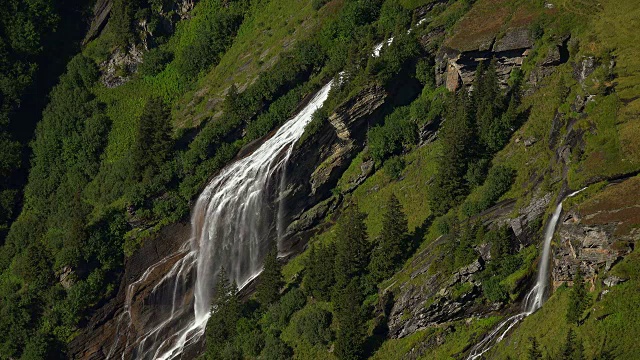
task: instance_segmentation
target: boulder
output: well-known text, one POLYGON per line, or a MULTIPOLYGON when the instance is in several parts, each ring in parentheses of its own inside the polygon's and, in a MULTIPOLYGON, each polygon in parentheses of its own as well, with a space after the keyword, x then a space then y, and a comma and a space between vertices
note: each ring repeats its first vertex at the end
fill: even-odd
POLYGON ((624 279, 617 276, 609 276, 603 280, 603 283, 608 287, 612 287, 619 284, 620 283, 627 281, 627 279, 624 279))
POLYGON ((508 30, 504 36, 496 41, 493 47, 493 52, 495 53, 507 51, 512 50, 525 49, 532 48, 533 42, 529 28, 524 28, 517 28, 508 30))

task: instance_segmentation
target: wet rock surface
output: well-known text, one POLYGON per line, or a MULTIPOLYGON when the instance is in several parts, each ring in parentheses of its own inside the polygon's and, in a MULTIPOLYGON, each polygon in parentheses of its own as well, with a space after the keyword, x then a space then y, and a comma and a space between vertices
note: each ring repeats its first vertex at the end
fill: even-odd
MULTIPOLYGON (((331 190, 354 158, 363 147, 367 129, 366 122, 377 121, 382 115, 382 107, 389 96, 383 87, 373 86, 364 89, 356 96, 339 107, 322 126, 318 132, 302 143, 297 144, 285 169, 286 173, 287 185, 282 196, 286 204, 285 223, 291 224, 287 230, 282 250, 288 252, 304 243, 309 234, 304 232, 317 224, 335 204, 327 204, 321 203, 332 196, 331 190)), ((374 171, 368 165, 363 167, 362 182, 374 171)))
MULTIPOLYGON (((169 254, 175 253, 190 236, 190 228, 188 224, 179 223, 165 227, 155 238, 145 241, 142 247, 125 261, 125 272, 121 278, 120 285, 116 296, 104 305, 97 309, 80 332, 68 345, 68 354, 71 359, 99 360, 106 359, 109 353, 127 355, 126 341, 122 341, 127 334, 126 329, 126 324, 120 324, 120 320, 123 314, 127 288, 140 277, 149 267, 158 262, 169 254)), ((140 301, 140 306, 144 305, 144 310, 142 307, 132 310, 133 327, 141 329, 143 323, 150 320, 149 315, 152 309, 165 305, 153 303, 153 299, 144 299, 148 301, 140 301)), ((137 286, 138 290, 134 296, 143 300, 150 287, 157 280, 158 276, 163 276, 162 268, 158 268, 151 276, 137 286)), ((171 260, 166 265, 173 264, 171 260)))

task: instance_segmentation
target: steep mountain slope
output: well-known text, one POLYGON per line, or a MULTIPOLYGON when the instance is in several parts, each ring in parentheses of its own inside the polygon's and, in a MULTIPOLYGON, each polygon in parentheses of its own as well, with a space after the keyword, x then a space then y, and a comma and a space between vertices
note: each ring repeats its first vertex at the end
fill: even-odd
POLYGON ((187 223, 191 209, 203 188, 230 164, 256 152, 281 124, 298 113, 331 78, 334 85, 277 174, 279 181, 265 181, 270 200, 267 223, 275 224, 262 244, 265 274, 238 291, 227 272, 208 280, 214 298, 205 336, 181 349, 181 358, 348 359, 463 359, 506 318, 521 311, 536 280, 545 228, 560 201, 564 206, 552 243, 549 284, 542 308, 516 324, 483 358, 635 358, 638 349, 638 240, 640 236, 639 47, 634 36, 639 12, 633 1, 417 0, 290 0, 96 1, 94 20, 81 53, 72 59, 51 96, 32 145, 34 155, 22 213, 14 223, 0 252, 0 358, 146 358, 132 346, 165 311, 194 291, 188 286, 166 298, 164 279, 172 276, 199 222, 187 223), (124 330, 121 319, 127 316, 134 331, 124 330))

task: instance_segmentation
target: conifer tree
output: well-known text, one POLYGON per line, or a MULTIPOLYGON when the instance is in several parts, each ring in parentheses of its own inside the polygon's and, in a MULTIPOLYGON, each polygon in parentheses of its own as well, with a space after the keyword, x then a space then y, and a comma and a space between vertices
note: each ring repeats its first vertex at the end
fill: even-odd
POLYGON ((466 92, 461 91, 453 98, 448 107, 446 119, 442 125, 439 134, 442 145, 442 150, 437 162, 438 176, 434 183, 434 189, 429 200, 431 208, 435 215, 442 215, 447 212, 449 208, 459 203, 467 192, 468 188, 465 177, 468 167, 468 163, 474 154, 475 144, 475 131, 470 110, 470 99, 466 92))
POLYGON ((400 266, 408 250, 408 227, 406 215, 404 214, 400 203, 396 196, 392 194, 387 203, 387 209, 383 216, 382 227, 382 231, 377 245, 373 251, 370 266, 371 273, 376 281, 380 281, 391 276, 396 269, 400 266))
POLYGON ((543 357, 542 352, 539 348, 539 345, 537 341, 537 338, 533 337, 529 337, 530 347, 527 354, 528 355, 527 359, 530 360, 541 360, 543 357))
POLYGON ((206 352, 207 358, 212 359, 220 358, 220 354, 225 350, 227 342, 232 339, 235 335, 236 324, 241 315, 241 303, 238 294, 238 289, 235 281, 230 283, 227 273, 223 267, 217 277, 216 290, 212 304, 211 312, 211 316, 208 321, 206 330, 207 338, 207 347, 206 352))
POLYGON ((316 245, 311 247, 310 253, 305 265, 304 286, 307 292, 311 294, 316 298, 320 300, 326 301, 330 300, 331 290, 334 284, 334 280, 335 244, 329 244, 324 246, 320 245, 316 245))
POLYGON ((341 360, 354 360, 362 358, 366 331, 366 318, 362 306, 363 296, 360 285, 357 279, 351 279, 345 288, 338 290, 334 300, 334 308, 338 329, 336 334, 335 349, 335 355, 341 360))
POLYGON ((366 226, 364 222, 365 215, 359 211, 355 204, 348 207, 339 218, 336 229, 336 254, 334 271, 337 289, 344 289, 351 279, 355 278, 359 278, 365 274, 370 258, 370 245, 367 239, 367 235, 366 226))
POLYGON ((578 265, 578 269, 574 277, 573 286, 570 292, 569 299, 569 304, 567 312, 567 321, 570 323, 578 323, 581 318, 583 313, 586 308, 587 304, 587 299, 588 295, 584 281, 582 272, 580 267, 578 265))
POLYGON ((577 336, 573 328, 570 328, 564 343, 561 349, 561 360, 585 360, 584 351, 584 347, 581 340, 577 338, 577 336))
POLYGON ((502 111, 502 98, 497 78, 495 59, 492 59, 489 64, 481 63, 476 72, 476 77, 474 82, 473 103, 475 110, 476 125, 481 145, 486 152, 490 153, 494 151, 495 143, 496 128, 499 128, 499 115, 502 111))
POLYGON ((133 22, 133 12, 134 10, 131 1, 123 0, 115 0, 113 3, 109 24, 109 28, 111 29, 112 43, 117 46, 123 49, 133 41, 133 32, 132 28, 133 22))
POLYGON ((143 108, 138 127, 137 142, 134 152, 134 162, 136 170, 142 173, 148 172, 155 173, 169 156, 172 146, 170 116, 169 110, 161 98, 154 97, 149 99, 143 108))
POLYGON ((259 282, 256 291, 256 297, 259 303, 265 307, 279 299, 280 291, 284 283, 281 270, 282 266, 277 258, 278 252, 276 241, 274 242, 265 258, 263 271, 260 276, 259 282))

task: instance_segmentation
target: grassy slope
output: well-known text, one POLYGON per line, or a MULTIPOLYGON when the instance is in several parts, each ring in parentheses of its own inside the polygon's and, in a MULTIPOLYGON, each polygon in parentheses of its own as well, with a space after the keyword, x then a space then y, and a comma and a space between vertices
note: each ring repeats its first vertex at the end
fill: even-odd
MULTIPOLYGON (((195 84, 184 84, 172 63, 156 77, 136 78, 124 85, 111 89, 99 85, 96 90, 99 99, 107 104, 107 112, 113 122, 106 154, 107 163, 124 160, 134 141, 136 125, 144 103, 148 97, 160 95, 172 105, 173 122, 176 129, 193 127, 216 113, 216 104, 223 98, 226 91, 234 82, 241 90, 273 64, 281 52, 291 47, 295 42, 305 38, 317 30, 324 20, 336 12, 342 4, 342 0, 335 0, 317 12, 312 9, 311 0, 300 1, 296 0, 273 0, 263 4, 260 9, 253 9, 241 26, 232 46, 224 55, 219 64, 197 80, 195 84)), ((179 23, 178 30, 166 46, 175 51, 186 42, 181 40, 191 37, 193 30, 189 23, 195 19, 179 23)), ((194 10, 196 18, 200 9, 198 4, 194 10)))
POLYGON ((235 83, 240 91, 255 81, 259 73, 269 69, 276 61, 280 53, 289 49, 298 41, 306 38, 319 29, 324 21, 336 13, 341 7, 344 0, 334 0, 316 12, 312 7, 312 0, 272 0, 265 4, 259 11, 255 11, 244 21, 232 46, 221 59, 220 63, 199 81, 195 89, 186 94, 178 103, 174 113, 176 126, 187 127, 195 126, 206 117, 216 114, 215 104, 222 100, 230 85, 235 83))
MULTIPOLYGON (((586 319, 583 324, 575 328, 580 339, 584 342, 587 358, 592 358, 603 350, 613 351, 617 359, 633 359, 640 351, 640 345, 637 341, 637 336, 640 332, 640 314, 637 310, 640 300, 640 251, 636 248, 635 252, 629 255, 609 271, 599 274, 600 280, 612 274, 630 280, 608 289, 608 293, 597 299, 597 294, 604 290, 600 282, 596 281, 595 290, 591 293, 592 303, 587 310, 586 319)), ((528 346, 528 339, 533 336, 537 337, 542 347, 552 354, 557 353, 567 332, 571 326, 564 321, 568 305, 568 289, 563 286, 557 290, 540 311, 528 318, 501 344, 490 353, 499 358, 521 354, 524 347, 528 346)), ((593 191, 593 195, 579 199, 573 203, 584 216, 586 224, 604 224, 611 221, 620 222, 615 234, 623 236, 635 233, 637 239, 640 222, 640 199, 628 195, 637 193, 640 188, 640 177, 637 176, 620 184, 593 191)))
MULTIPOLYGON (((546 55, 551 37, 568 29, 580 46, 572 51, 572 63, 592 54, 601 58, 609 50, 616 57, 615 78, 615 93, 608 95, 601 93, 586 110, 587 116, 578 120, 575 126, 592 129, 585 138, 586 148, 583 157, 573 157, 569 175, 569 187, 579 188, 599 175, 608 176, 634 171, 640 168, 638 142, 640 99, 640 65, 638 43, 634 41, 632 19, 640 17, 639 11, 632 1, 601 1, 602 9, 589 1, 568 0, 557 3, 554 11, 545 11, 557 21, 547 25, 545 36, 523 68, 528 71, 546 55)), ((557 192, 563 177, 561 166, 555 161, 557 144, 551 150, 549 136, 554 116, 559 108, 569 117, 573 116, 568 109, 576 94, 586 94, 573 78, 573 66, 568 63, 558 67, 553 75, 545 79, 541 87, 523 101, 521 109, 529 114, 523 126, 516 132, 507 146, 495 156, 493 164, 509 165, 518 172, 513 188, 502 198, 518 198, 517 207, 526 205, 534 194, 532 190, 538 188, 545 192, 557 192), (522 141, 533 137, 537 141, 527 148, 522 141), (569 96, 557 90, 562 86, 569 87, 569 96)), ((626 358, 639 351, 633 335, 639 333, 636 308, 640 301, 639 284, 640 255, 637 251, 612 269, 611 273, 620 273, 633 279, 613 289, 597 306, 594 312, 577 332, 584 339, 588 356, 601 349, 605 338, 609 347, 622 349, 619 358, 626 358), (595 319, 604 314, 611 314, 601 321, 595 319)), ((410 227, 415 229, 430 213, 425 200, 428 195, 428 183, 435 170, 432 161, 438 143, 415 150, 404 156, 408 164, 400 181, 390 181, 381 169, 354 191, 353 195, 364 212, 368 214, 367 223, 371 236, 380 232, 381 209, 387 196, 392 192, 396 192, 408 214, 410 227)), ((509 339, 496 348, 497 358, 503 358, 508 354, 517 358, 523 353, 523 345, 528 337, 538 334, 542 346, 556 352, 569 327, 564 321, 568 291, 560 287, 543 309, 526 320, 509 339), (541 332, 540 322, 548 325, 541 332)), ((480 0, 454 29, 453 39, 446 44, 459 48, 482 40, 482 36, 465 37, 462 30, 468 30, 471 13, 492 10, 495 16, 497 2, 501 3, 500 9, 509 9, 502 22, 489 32, 498 35, 509 27, 525 26, 535 18, 536 10, 527 3, 516 1, 480 0), (516 5, 524 5, 514 11, 516 5)), ((491 318, 486 320, 452 324, 456 332, 445 336, 443 345, 427 351, 424 358, 450 358, 461 351, 468 342, 490 328, 499 319, 491 318)), ((442 329, 436 328, 420 331, 404 339, 386 341, 373 358, 382 359, 400 358, 412 348, 429 342, 442 329)), ((358 177, 362 156, 356 158, 338 186, 344 188, 350 178, 358 177)), ((383 285, 409 281, 413 259, 408 261, 406 267, 383 285)), ((305 253, 287 265, 286 274, 290 276, 302 270, 305 253)), ((602 70, 597 70, 586 82, 589 91, 603 83, 602 70)), ((432 228, 425 237, 422 249, 438 235, 432 228)), ((314 241, 332 241, 330 229, 314 241)), ((481 186, 473 191, 469 198, 479 197, 483 190, 481 186)), ((566 128, 561 128, 559 139, 566 135, 566 128)), ((595 191, 591 191, 581 201, 590 198, 595 191)))

